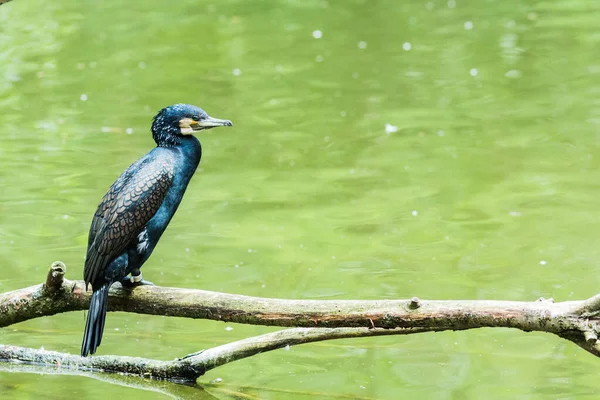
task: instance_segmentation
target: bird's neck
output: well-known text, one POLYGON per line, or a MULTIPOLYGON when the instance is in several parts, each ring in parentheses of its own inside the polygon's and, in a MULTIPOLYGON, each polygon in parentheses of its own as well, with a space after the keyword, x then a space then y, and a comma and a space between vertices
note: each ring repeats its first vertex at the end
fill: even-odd
POLYGON ((181 136, 178 143, 170 148, 171 150, 175 152, 177 158, 181 164, 183 174, 182 178, 186 181, 188 181, 194 173, 200 161, 202 153, 201 145, 199 141, 195 136, 190 135, 188 136, 181 136))
POLYGON ((188 136, 183 136, 182 139, 181 144, 178 146, 186 157, 187 160, 191 163, 196 166, 199 164, 201 158, 202 152, 201 142, 194 136, 190 135, 188 136))
POLYGON ((181 155, 189 157, 192 161, 197 159, 196 165, 199 161, 201 156, 201 146, 199 141, 196 137, 191 135, 181 136, 173 136, 175 135, 163 138, 158 142, 157 147, 162 148, 169 149, 181 154, 181 155))
POLYGON ((201 155, 201 146, 199 140, 193 136, 187 136, 181 138, 178 144, 173 146, 159 146, 155 149, 160 153, 168 152, 174 165, 175 172, 174 179, 161 206, 155 215, 146 226, 153 247, 154 246, 166 228, 169 222, 175 213, 187 188, 188 184, 194 173, 200 161, 201 155))

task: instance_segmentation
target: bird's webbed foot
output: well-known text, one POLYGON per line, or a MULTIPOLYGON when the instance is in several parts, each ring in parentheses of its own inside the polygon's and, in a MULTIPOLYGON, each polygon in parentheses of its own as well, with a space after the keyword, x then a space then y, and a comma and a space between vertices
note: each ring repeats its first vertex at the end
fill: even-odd
POLYGON ((127 276, 120 281, 122 286, 125 287, 134 287, 142 285, 148 285, 153 286, 155 285, 151 282, 143 279, 141 272, 137 275, 135 275, 131 274, 127 276))

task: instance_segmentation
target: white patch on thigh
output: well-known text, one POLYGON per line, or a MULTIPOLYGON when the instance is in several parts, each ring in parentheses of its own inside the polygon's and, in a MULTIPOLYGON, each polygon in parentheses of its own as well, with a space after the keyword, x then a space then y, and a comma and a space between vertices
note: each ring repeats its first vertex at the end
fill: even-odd
POLYGON ((148 249, 150 242, 149 244, 149 239, 148 234, 146 229, 144 229, 138 236, 137 253, 142 254, 148 249))

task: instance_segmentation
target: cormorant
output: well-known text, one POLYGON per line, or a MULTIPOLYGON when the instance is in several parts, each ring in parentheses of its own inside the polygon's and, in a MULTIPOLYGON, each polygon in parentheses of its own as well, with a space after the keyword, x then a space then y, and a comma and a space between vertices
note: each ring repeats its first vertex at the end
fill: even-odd
POLYGON ((232 126, 231 121, 212 118, 200 108, 185 104, 176 104, 163 109, 154 117, 151 130, 157 147, 128 167, 108 190, 102 199, 95 213, 90 227, 84 273, 86 288, 91 284, 93 291, 86 323, 81 352, 82 357, 94 354, 101 342, 106 315, 109 289, 112 284, 118 281, 125 285, 152 284, 143 280, 140 269, 151 254, 181 202, 185 190, 201 159, 201 146, 199 140, 193 136, 195 132, 220 126, 232 126))

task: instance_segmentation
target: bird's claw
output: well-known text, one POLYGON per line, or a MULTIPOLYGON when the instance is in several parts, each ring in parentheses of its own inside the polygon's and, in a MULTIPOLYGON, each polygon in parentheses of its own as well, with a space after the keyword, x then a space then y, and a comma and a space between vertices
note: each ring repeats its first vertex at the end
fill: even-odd
POLYGON ((124 278, 120 281, 122 286, 125 287, 134 287, 142 285, 144 285, 155 286, 152 282, 145 280, 140 275, 136 277, 130 276, 128 276, 124 278), (139 277, 140 279, 135 279, 139 277))

